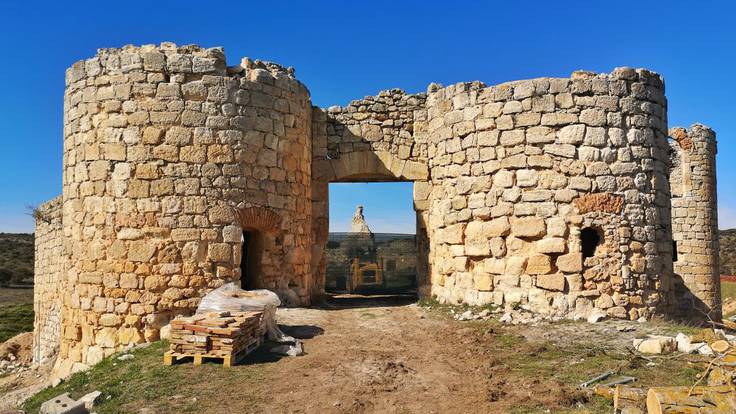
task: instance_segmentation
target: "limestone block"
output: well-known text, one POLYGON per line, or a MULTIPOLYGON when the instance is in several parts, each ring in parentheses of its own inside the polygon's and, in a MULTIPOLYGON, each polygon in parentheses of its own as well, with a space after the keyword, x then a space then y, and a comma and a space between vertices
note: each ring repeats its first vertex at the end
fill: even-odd
POLYGON ((493 237, 490 242, 490 246, 492 255, 497 258, 505 257, 507 251, 506 246, 505 239, 501 237, 493 237))
POLYGON ((227 243, 211 243, 208 247, 207 257, 209 261, 216 262, 229 262, 231 259, 231 251, 232 253, 231 245, 227 243))
POLYGON ((542 239, 535 242, 535 248, 538 253, 563 253, 566 247, 565 240, 559 237, 551 237, 542 239))
POLYGON ((564 237, 567 233, 567 225, 563 217, 552 217, 546 220, 547 226, 547 235, 555 237, 564 237))
POLYGON ((674 337, 660 336, 655 335, 645 339, 634 339, 633 342, 634 346, 638 352, 650 354, 660 354, 672 352, 677 349, 677 343, 674 337))
POLYGON ((437 233, 437 243, 455 244, 459 244, 463 242, 463 236, 465 225, 464 223, 456 223, 458 224, 451 225, 439 230, 437 233))
POLYGON ((117 332, 117 328, 107 327, 103 327, 95 336, 95 341, 98 346, 105 348, 114 348, 116 344, 117 332))
POLYGON ((511 234, 516 237, 527 238, 543 237, 546 233, 546 225, 543 218, 537 217, 524 217, 522 218, 517 218, 511 222, 511 234))
POLYGON ((559 274, 550 274, 537 276, 536 281, 536 286, 546 290, 561 291, 565 291, 565 279, 564 275, 557 273, 559 274))
POLYGON ((535 170, 523 169, 517 171, 516 174, 517 185, 521 187, 532 187, 537 185, 538 179, 538 174, 535 170))
POLYGON ((586 127, 582 124, 575 124, 566 126, 560 129, 557 134, 559 143, 565 144, 569 144, 578 145, 582 143, 585 135, 585 131, 586 127))
POLYGON ((603 310, 610 308, 614 306, 614 302, 611 296, 605 293, 603 293, 599 298, 595 300, 595 306, 596 308, 605 309, 603 310))
POLYGON ((552 271, 552 260, 550 256, 543 254, 537 254, 529 257, 526 267, 526 273, 533 275, 538 275, 547 274, 552 271))
POLYGON ((144 232, 140 229, 132 228, 121 228, 116 235, 119 240, 136 240, 141 238, 144 236, 144 232))
POLYGON ((508 188, 513 186, 514 178, 514 174, 512 171, 504 170, 499 170, 493 177, 493 185, 497 187, 508 188))
POLYGON ((138 278, 136 274, 130 273, 124 273, 120 275, 120 280, 119 284, 121 288, 126 289, 136 289, 138 286, 138 278))
POLYGON ((124 328, 120 328, 118 332, 118 343, 122 345, 134 344, 143 343, 143 337, 138 328, 132 327, 126 327, 124 328))
POLYGON ((469 256, 487 256, 491 254, 490 243, 485 239, 481 239, 467 240, 466 238, 465 247, 465 254, 469 256))
POLYGON ((155 242, 148 240, 135 240, 128 243, 128 260, 135 262, 147 262, 153 257, 157 250, 155 242))
POLYGON ((491 274, 485 273, 479 273, 475 272, 473 276, 473 284, 475 289, 482 291, 489 291, 493 290, 493 278, 491 274))
POLYGON ((208 217, 211 223, 231 223, 234 218, 233 211, 229 206, 220 204, 210 208, 208 212, 208 217))
POLYGON ((500 140, 501 145, 506 146, 515 146, 521 144, 525 142, 525 134, 523 130, 510 130, 508 131, 504 131, 501 133, 500 140))
POLYGON ((607 314, 610 316, 614 318, 623 319, 627 319, 629 318, 629 314, 625 308, 621 306, 613 306, 607 310, 607 314))
POLYGON ((105 326, 109 326, 113 327, 118 326, 120 325, 122 321, 120 316, 115 314, 109 313, 107 313, 100 316, 99 321, 100 325, 105 326))
POLYGON ((542 126, 535 126, 527 129, 526 138, 526 142, 530 144, 555 143, 555 134, 553 129, 548 127, 542 126))
POLYGON ((144 288, 151 291, 160 289, 166 286, 167 283, 165 278, 161 276, 157 275, 150 275, 144 278, 144 288))
POLYGON ((508 257, 506 261, 506 266, 505 273, 509 275, 513 275, 517 276, 523 274, 525 270, 527 263, 527 257, 514 256, 512 257, 508 257))

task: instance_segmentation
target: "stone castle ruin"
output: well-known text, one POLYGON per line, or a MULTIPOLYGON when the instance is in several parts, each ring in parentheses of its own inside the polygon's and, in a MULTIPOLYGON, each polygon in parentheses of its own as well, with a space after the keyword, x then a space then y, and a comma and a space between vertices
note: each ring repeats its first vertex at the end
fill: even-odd
POLYGON ((715 180, 715 133, 702 125, 668 131, 664 83, 659 75, 644 69, 616 68, 610 75, 576 71, 571 78, 541 78, 489 86, 477 81, 444 87, 431 83, 426 93, 408 94, 396 88, 327 110, 312 106, 308 89, 296 79, 293 68, 246 58, 237 66, 227 66, 223 49, 167 44, 99 50, 95 57, 75 63, 67 72, 64 112, 63 194, 40 207, 36 230, 35 361, 55 361, 57 371, 63 374, 85 368, 129 344, 157 340, 160 328, 176 315, 192 313, 203 295, 226 282, 241 280, 241 286, 272 289, 289 305, 309 305, 325 292, 325 246, 328 240, 328 184, 334 182, 413 181, 416 215, 417 280, 420 297, 436 297, 441 302, 522 306, 547 315, 581 318, 598 308, 613 318, 637 319, 658 314, 695 318, 720 315, 715 180))

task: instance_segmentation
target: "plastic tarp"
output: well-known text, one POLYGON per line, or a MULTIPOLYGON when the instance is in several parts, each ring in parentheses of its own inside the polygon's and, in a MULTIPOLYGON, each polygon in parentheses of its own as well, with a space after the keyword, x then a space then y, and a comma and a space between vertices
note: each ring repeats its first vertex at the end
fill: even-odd
MULTIPOLYGON (((293 347, 298 348, 301 352, 301 344, 295 338, 285 335, 279 328, 276 322, 276 309, 281 303, 279 297, 273 292, 265 289, 253 290, 242 290, 233 283, 227 283, 209 293, 201 300, 196 312, 198 314, 210 312, 231 311, 229 312, 259 311, 263 312, 262 327, 269 340, 281 343, 294 343, 293 347)), ((293 349, 290 354, 294 353, 293 349)))

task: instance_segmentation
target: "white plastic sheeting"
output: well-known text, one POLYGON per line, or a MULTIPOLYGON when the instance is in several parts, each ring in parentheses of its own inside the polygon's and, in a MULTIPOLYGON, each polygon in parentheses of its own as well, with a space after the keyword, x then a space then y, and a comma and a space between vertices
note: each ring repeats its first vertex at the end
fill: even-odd
POLYGON ((290 350, 289 355, 295 354, 300 355, 302 350, 301 343, 296 339, 283 333, 279 328, 275 319, 277 307, 281 304, 279 297, 273 292, 265 289, 253 290, 242 290, 233 283, 227 283, 207 294, 201 301, 196 313, 201 313, 227 311, 233 312, 254 311, 263 311, 262 326, 269 340, 281 343, 293 343, 294 350, 290 350))

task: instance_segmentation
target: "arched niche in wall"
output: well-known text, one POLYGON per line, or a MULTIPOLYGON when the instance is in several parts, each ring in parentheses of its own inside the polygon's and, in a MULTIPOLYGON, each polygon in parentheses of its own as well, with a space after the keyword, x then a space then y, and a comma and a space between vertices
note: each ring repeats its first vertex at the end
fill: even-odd
POLYGON ((241 275, 240 282, 241 288, 248 290, 264 288, 262 266, 264 255, 269 253, 270 248, 279 238, 281 218, 278 214, 269 209, 261 207, 250 207, 236 210, 236 215, 242 230, 240 265, 241 275))

